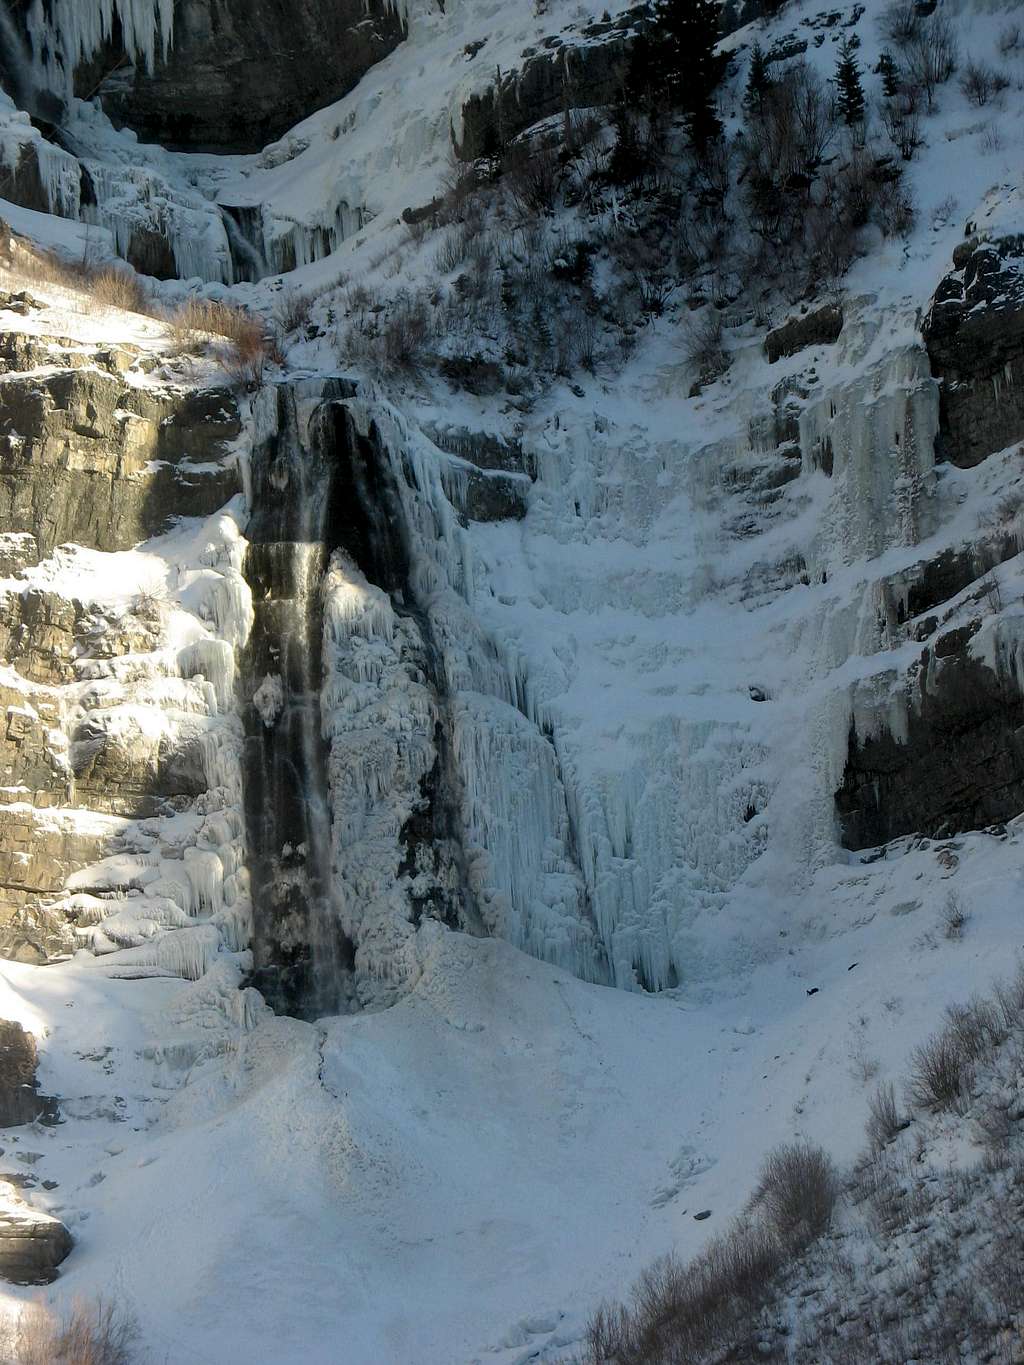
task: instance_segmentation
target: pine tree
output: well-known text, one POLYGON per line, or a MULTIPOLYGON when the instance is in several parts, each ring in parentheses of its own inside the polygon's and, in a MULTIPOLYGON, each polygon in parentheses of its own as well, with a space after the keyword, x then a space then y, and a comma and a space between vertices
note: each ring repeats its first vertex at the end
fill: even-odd
POLYGON ((715 51, 720 36, 718 0, 654 0, 651 26, 646 35, 634 45, 629 84, 633 92, 645 91, 648 102, 663 104, 684 113, 691 142, 699 150, 722 131, 713 95, 728 60, 715 51))
POLYGON ((849 38, 845 38, 841 46, 835 79, 838 90, 837 102, 839 114, 848 126, 862 124, 865 116, 865 98, 861 82, 860 69, 854 57, 854 48, 849 38))
POLYGON ((772 83, 766 56, 759 42, 755 42, 751 52, 747 84, 743 104, 747 111, 760 111, 763 107, 765 98, 772 83))
POLYGON ((883 95, 888 99, 895 98, 900 92, 900 75, 898 66, 892 56, 887 52, 883 52, 880 56, 874 71, 881 76, 883 95))

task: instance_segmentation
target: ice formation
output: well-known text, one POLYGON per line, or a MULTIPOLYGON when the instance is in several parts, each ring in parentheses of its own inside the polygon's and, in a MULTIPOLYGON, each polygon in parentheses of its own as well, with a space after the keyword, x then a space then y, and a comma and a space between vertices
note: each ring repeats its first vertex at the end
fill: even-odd
POLYGON ((115 22, 119 23, 125 50, 132 60, 151 71, 158 55, 164 56, 171 45, 174 19, 174 0, 74 0, 32 0, 27 17, 27 24, 36 63, 54 90, 71 95, 75 69, 81 62, 91 59, 114 36, 115 22))

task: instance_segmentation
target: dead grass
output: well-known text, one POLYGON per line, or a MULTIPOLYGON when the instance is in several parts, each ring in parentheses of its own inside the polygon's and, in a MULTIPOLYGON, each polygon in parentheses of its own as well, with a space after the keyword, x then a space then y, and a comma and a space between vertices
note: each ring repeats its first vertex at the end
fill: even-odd
POLYGON ((95 265, 85 259, 73 261, 64 258, 54 252, 28 248, 22 245, 12 257, 12 266, 27 282, 49 283, 82 295, 90 304, 148 315, 154 315, 153 301, 141 280, 128 265, 95 265))
POLYGON ((8 1331, 4 1347, 12 1353, 17 1365, 131 1365, 139 1335, 137 1322, 131 1310, 101 1298, 91 1302, 76 1300, 62 1315, 43 1302, 28 1304, 8 1331))
POLYGON ((270 347, 262 321, 246 310, 220 301, 191 297, 165 319, 174 347, 181 352, 195 354, 204 350, 211 342, 220 349, 219 359, 233 381, 246 388, 257 387, 262 381, 265 366, 270 358, 270 347))

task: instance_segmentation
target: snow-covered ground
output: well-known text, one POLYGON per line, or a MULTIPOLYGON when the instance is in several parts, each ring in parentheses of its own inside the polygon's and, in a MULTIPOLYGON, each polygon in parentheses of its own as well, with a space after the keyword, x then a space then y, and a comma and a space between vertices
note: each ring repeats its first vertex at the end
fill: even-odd
POLYGON ((558 1359, 598 1297, 619 1294, 653 1254, 675 1246, 685 1255, 742 1209, 758 1164, 772 1146, 797 1134, 822 1142, 843 1162, 861 1151, 867 1092, 878 1078, 901 1080, 910 1048, 938 1024, 944 1005, 1001 974, 1024 939, 1019 908, 1022 830, 1001 839, 980 835, 910 850, 868 865, 827 869, 792 907, 795 923, 781 956, 719 991, 678 989, 653 998, 592 986, 503 945, 433 929, 420 938, 423 973, 416 988, 393 1009, 311 1025, 263 1014, 247 1033, 240 1019, 237 980, 224 965, 198 982, 110 980, 74 963, 43 969, 4 964, 0 1016, 17 1019, 41 1037, 43 1090, 64 1096, 59 1128, 11 1130, 0 1138, 14 1170, 22 1153, 40 1153, 25 1168, 59 1186, 30 1198, 65 1220, 79 1241, 52 1293, 56 1299, 105 1292, 135 1307, 153 1360, 238 1363, 273 1359, 435 1365, 558 1359), (971 915, 962 941, 945 939, 940 915, 949 890, 957 890, 971 915))

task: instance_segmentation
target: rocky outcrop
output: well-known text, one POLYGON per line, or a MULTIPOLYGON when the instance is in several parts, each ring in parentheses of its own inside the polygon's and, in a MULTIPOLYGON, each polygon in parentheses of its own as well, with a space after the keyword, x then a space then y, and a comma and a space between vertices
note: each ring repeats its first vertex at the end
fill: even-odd
POLYGON ((0 1186, 0 1276, 15 1284, 46 1284, 56 1279, 59 1267, 71 1251, 74 1242, 66 1227, 57 1219, 29 1207, 16 1198, 12 1185, 0 1186))
MULTIPOLYGON (((524 49, 517 70, 498 74, 494 85, 467 100, 461 111, 460 128, 452 134, 457 156, 466 161, 499 152, 515 134, 565 109, 592 107, 610 102, 621 87, 629 46, 648 16, 645 5, 612 19, 608 18, 584 24, 577 31, 571 26, 561 35, 550 35, 541 47, 524 49)), ((472 59, 486 60, 486 47, 480 54, 472 59)))
MULTIPOLYGON (((394 49, 405 36, 399 6, 384 0, 334 0, 326 5, 313 0, 293 0, 285 5, 270 0, 176 0, 172 49, 148 72, 136 65, 130 80, 119 77, 100 88, 101 101, 112 118, 136 130, 143 139, 172 147, 224 151, 257 151, 311 113, 346 94, 371 67, 394 49)), ((95 86, 95 72, 83 68, 79 74, 80 93, 95 86)), ((113 69, 120 54, 112 51, 106 70, 113 69)))
POLYGON ((7 1128, 33 1122, 52 1108, 52 1103, 39 1095, 36 1074, 38 1058, 35 1040, 18 1022, 0 1019, 0 1127, 7 1128))
POLYGON ((166 529, 175 517, 208 515, 225 503, 240 487, 229 443, 241 431, 236 402, 226 389, 187 399, 167 391, 130 385, 116 370, 118 360, 95 354, 92 366, 42 374, 15 373, 0 378, 0 522, 6 530, 33 534, 42 555, 68 541, 103 550, 125 549, 166 529))
POLYGON ((967 241, 954 255, 955 268, 939 285, 923 329, 933 374, 941 380, 939 454, 959 467, 972 467, 990 455, 1024 438, 1024 238, 1016 234, 987 242, 967 241))
POLYGON ((970 642, 977 628, 976 623, 949 631, 923 652, 906 685, 895 725, 891 708, 851 728, 846 768, 836 799, 844 847, 855 849, 874 847, 900 835, 915 833, 936 837, 1004 822, 1024 810, 1024 695, 1014 678, 998 673, 970 652, 970 642))
POLYGON ((798 316, 792 317, 779 327, 767 332, 764 344, 766 358, 771 364, 782 358, 793 355, 810 346, 831 344, 837 341, 843 326, 843 312, 838 307, 827 305, 798 316))
MULTIPOLYGON (((239 795, 232 755, 233 646, 216 632, 245 630, 247 599, 232 549, 233 520, 213 517, 191 573, 193 615, 169 598, 162 575, 126 594, 117 577, 87 576, 98 565, 88 552, 125 550, 189 517, 218 513, 240 488, 235 444, 244 431, 237 401, 227 389, 192 390, 153 382, 156 360, 132 347, 92 347, 40 331, 36 321, 31 332, 0 335, 0 513, 8 530, 0 537, 0 876, 0 956, 39 964, 87 945, 107 955, 144 945, 166 929, 188 928, 179 945, 121 969, 200 975, 221 941, 217 927, 192 925, 192 916, 223 911, 234 948, 244 946, 245 888, 230 881, 240 862, 240 824, 219 812, 239 795), (195 818, 164 836, 160 817, 184 812, 195 818), (103 872, 72 893, 68 883, 107 858, 103 872), (176 644, 168 623, 175 610, 186 628, 176 644), (164 857, 176 865, 162 880, 156 870, 164 857)), ((180 571, 172 561, 165 576, 171 590, 180 571)), ((27 299, 26 310, 36 315, 43 305, 27 299)))

